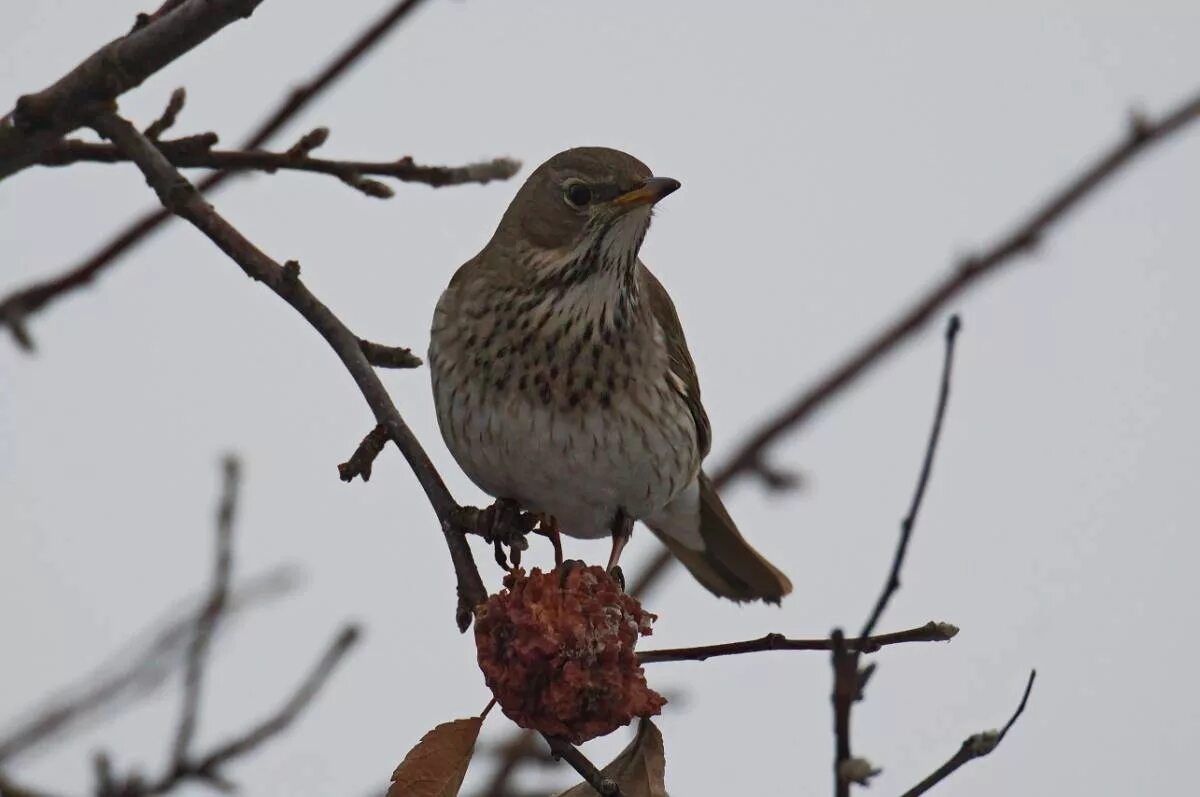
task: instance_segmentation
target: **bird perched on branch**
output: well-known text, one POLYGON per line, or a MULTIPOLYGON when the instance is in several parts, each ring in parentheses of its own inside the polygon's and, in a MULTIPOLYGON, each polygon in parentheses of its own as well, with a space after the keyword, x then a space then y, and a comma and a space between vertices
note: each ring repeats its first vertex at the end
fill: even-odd
POLYGON ((791 582, 743 539, 700 465, 710 446, 710 430, 693 364, 675 308, 666 290, 638 258, 655 204, 681 186, 677 180, 656 176, 638 159, 617 150, 589 146, 560 152, 534 171, 516 195, 486 247, 458 270, 437 304, 428 355, 440 432, 459 465, 482 490, 540 515, 553 531, 580 538, 613 537, 610 570, 616 566, 635 519, 643 521, 710 592, 738 601, 778 601, 792 590, 791 582))

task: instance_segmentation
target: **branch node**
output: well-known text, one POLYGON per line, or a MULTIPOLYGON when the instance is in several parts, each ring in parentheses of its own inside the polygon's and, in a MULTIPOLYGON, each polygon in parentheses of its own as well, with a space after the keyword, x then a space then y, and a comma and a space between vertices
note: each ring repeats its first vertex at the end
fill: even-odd
POLYGON ((841 762, 838 767, 838 776, 843 781, 864 786, 868 786, 871 778, 880 774, 882 770, 873 766, 868 760, 858 757, 851 757, 841 762))
POLYGON ((305 134, 290 148, 286 152, 286 156, 293 159, 298 159, 306 157, 314 150, 324 144, 328 139, 330 132, 329 128, 322 126, 313 129, 305 134))
POLYGON ((300 265, 298 261, 294 260, 288 260, 283 264, 281 272, 283 285, 293 286, 299 281, 300 275, 300 265))
POLYGON ((389 439, 387 427, 383 424, 377 424, 362 440, 350 458, 345 462, 338 465, 339 478, 345 482, 350 482, 357 476, 361 477, 364 482, 368 482, 371 477, 373 462, 382 451, 389 439))

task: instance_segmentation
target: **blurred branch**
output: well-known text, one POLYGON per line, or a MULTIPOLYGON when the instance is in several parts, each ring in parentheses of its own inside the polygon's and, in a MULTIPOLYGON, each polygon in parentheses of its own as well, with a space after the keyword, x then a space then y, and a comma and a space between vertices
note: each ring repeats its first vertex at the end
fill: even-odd
MULTIPOLYGON (((183 662, 185 650, 189 647, 196 624, 206 608, 206 602, 177 609, 155 625, 155 630, 141 636, 147 637, 146 642, 136 642, 113 660, 28 713, 28 719, 18 721, 12 730, 0 738, 0 764, 35 748, 44 748, 51 740, 124 703, 146 696, 162 685, 177 665, 183 662)), ((225 606, 225 619, 246 608, 288 593, 296 587, 297 578, 291 569, 277 568, 248 580, 230 593, 225 606)))
MULTIPOLYGON (((363 182, 366 176, 390 177, 402 182, 422 183, 434 187, 441 187, 508 179, 520 169, 520 163, 507 157, 459 166, 428 166, 416 164, 410 156, 390 161, 333 160, 293 154, 287 151, 273 152, 258 150, 219 150, 196 146, 196 136, 187 138, 158 142, 159 149, 173 165, 183 168, 223 169, 231 172, 291 170, 332 175, 370 196, 385 198, 392 196, 391 188, 375 181, 363 182)), ((115 146, 67 139, 43 152, 37 163, 44 166, 66 166, 81 162, 115 163, 129 160, 115 146)))
POLYGON ((1022 697, 1018 706, 1007 722, 999 731, 991 730, 975 734, 964 740, 959 749, 949 760, 915 786, 904 793, 901 797, 916 797, 925 793, 966 763, 989 754, 996 749, 1025 710, 1036 676, 1036 670, 1032 670, 1030 674, 1022 697))
POLYGON ((579 749, 565 740, 557 737, 544 736, 554 757, 565 761, 600 795, 604 797, 622 797, 622 791, 617 783, 604 775, 579 749))
MULTIPOLYGON (((704 661, 709 658, 758 652, 775 651, 832 651, 836 643, 832 637, 827 639, 790 639, 781 634, 769 634, 761 638, 738 642, 681 648, 641 651, 637 655, 640 664, 680 661, 704 661)), ((924 625, 902 631, 853 639, 843 639, 841 643, 849 651, 864 653, 874 652, 887 645, 921 642, 950 641, 960 630, 950 623, 931 621, 924 625)))
MULTIPOLYGON (((166 768, 158 778, 149 781, 134 771, 124 776, 115 776, 109 757, 102 753, 95 758, 96 797, 144 797, 166 794, 187 781, 200 781, 225 791, 233 787, 221 773, 221 768, 283 732, 305 710, 361 634, 357 627, 349 624, 342 629, 319 661, 279 710, 242 733, 202 754, 191 752, 201 705, 203 683, 214 633, 239 600, 237 594, 231 592, 233 522, 239 484, 239 467, 235 458, 227 457, 223 464, 223 484, 217 514, 213 577, 206 601, 198 612, 188 612, 186 627, 171 626, 169 634, 159 634, 157 643, 149 648, 148 658, 154 659, 167 639, 173 649, 187 642, 183 704, 166 768)), ((65 723, 78 719, 81 712, 94 711, 95 705, 77 700, 52 711, 43 721, 28 726, 6 746, 10 755, 45 739, 65 723)), ((43 793, 15 786, 0 773, 0 797, 38 797, 43 793)), ((145 662, 139 658, 132 673, 124 677, 134 677, 145 662)), ((93 689, 85 699, 90 702, 98 690, 93 689)), ((100 686, 100 694, 113 687, 107 684, 100 686)))
MULTIPOLYGON (((28 285, 0 300, 0 325, 8 326, 19 346, 27 350, 32 350, 32 340, 25 327, 25 319, 62 295, 87 285, 119 257, 172 217, 168 211, 160 210, 143 216, 132 223, 87 258, 55 277, 28 285)), ((239 148, 245 150, 258 150, 292 119, 355 64, 425 0, 401 0, 394 3, 309 80, 291 90, 278 105, 246 139, 239 148)), ((214 190, 231 177, 245 172, 220 171, 209 175, 197 185, 202 192, 214 190)), ((145 22, 139 16, 139 24, 152 21, 172 5, 169 1, 145 22)))
POLYGON ((173 766, 177 769, 185 765, 197 723, 207 656, 213 634, 227 604, 232 568, 232 544, 233 522, 240 479, 240 464, 234 456, 227 456, 223 463, 223 486, 217 516, 213 582, 204 609, 196 621, 185 664, 184 677, 185 684, 183 706, 173 748, 173 766))
POLYGON ((0 181, 34 163, 44 151, 66 134, 79 127, 95 112, 233 22, 249 16, 263 0, 186 0, 158 10, 150 24, 136 25, 133 30, 98 49, 68 73, 46 89, 19 97, 13 110, 0 121, 0 181))

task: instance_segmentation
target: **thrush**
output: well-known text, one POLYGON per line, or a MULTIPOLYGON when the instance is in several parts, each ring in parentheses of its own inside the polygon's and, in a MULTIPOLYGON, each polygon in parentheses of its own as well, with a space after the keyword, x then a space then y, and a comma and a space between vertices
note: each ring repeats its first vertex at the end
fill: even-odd
POLYGON ((635 521, 643 521, 707 590, 725 598, 777 602, 792 589, 790 581, 744 540, 701 467, 712 439, 696 373, 674 305, 665 288, 638 258, 656 203, 680 187, 675 179, 654 176, 641 161, 615 149, 583 146, 555 155, 533 172, 515 196, 485 248, 457 270, 436 306, 428 356, 438 420, 446 445, 467 475, 485 492, 547 518, 551 527, 576 538, 614 538, 609 566, 614 568, 635 521))

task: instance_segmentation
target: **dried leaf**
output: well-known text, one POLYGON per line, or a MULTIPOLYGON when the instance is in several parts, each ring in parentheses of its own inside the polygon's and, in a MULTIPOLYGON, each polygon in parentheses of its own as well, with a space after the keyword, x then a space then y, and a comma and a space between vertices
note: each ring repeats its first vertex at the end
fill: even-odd
MULTIPOLYGON (((661 733, 649 719, 642 719, 635 738, 612 762, 600 771, 605 777, 616 782, 625 797, 668 797, 665 785, 665 753, 661 733)), ((562 793, 557 797, 597 797, 597 791, 585 782, 562 793)))
POLYGON ((425 734, 415 747, 410 750, 393 774, 387 797, 456 797, 464 779, 482 723, 483 717, 472 717, 441 724, 425 734))

